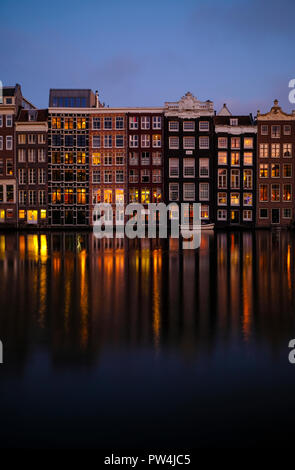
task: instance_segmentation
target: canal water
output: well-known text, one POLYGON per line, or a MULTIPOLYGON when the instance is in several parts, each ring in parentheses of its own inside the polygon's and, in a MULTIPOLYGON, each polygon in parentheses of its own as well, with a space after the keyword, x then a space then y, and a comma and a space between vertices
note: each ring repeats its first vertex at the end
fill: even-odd
POLYGON ((290 364, 288 343, 295 335, 295 235, 287 231, 275 232, 260 231, 254 232, 203 233, 200 249, 183 251, 176 240, 96 240, 92 233, 66 232, 34 233, 0 233, 0 339, 3 344, 3 362, 0 366, 0 447, 75 447, 165 449, 187 449, 205 447, 223 447, 288 446, 293 438, 295 413, 295 365, 290 364))

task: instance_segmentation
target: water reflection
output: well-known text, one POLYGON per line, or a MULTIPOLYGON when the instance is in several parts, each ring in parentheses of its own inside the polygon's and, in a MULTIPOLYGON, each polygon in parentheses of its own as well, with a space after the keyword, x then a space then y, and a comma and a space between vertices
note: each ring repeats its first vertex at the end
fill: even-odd
POLYGON ((235 342, 256 344, 263 343, 272 351, 285 346, 294 331, 294 261, 295 239, 291 232, 254 232, 203 234, 200 250, 180 250, 178 240, 96 240, 91 233, 50 233, 0 234, 0 296, 1 300, 0 329, 1 337, 15 362, 25 362, 26 352, 32 344, 44 344, 50 351, 54 364, 82 361, 92 363, 105 348, 153 348, 157 354, 166 349, 171 350, 184 357, 196 357, 200 354, 211 354, 217 345, 230 346, 235 342))

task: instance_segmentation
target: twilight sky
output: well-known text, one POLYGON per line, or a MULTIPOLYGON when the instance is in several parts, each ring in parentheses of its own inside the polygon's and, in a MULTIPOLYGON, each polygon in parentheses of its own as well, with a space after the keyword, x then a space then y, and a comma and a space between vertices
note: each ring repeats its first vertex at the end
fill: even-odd
POLYGON ((0 80, 6 85, 21 84, 24 95, 37 106, 48 106, 49 88, 90 88, 99 90, 101 100, 112 106, 162 106, 164 102, 178 100, 186 91, 190 91, 201 100, 212 99, 217 110, 226 102, 233 113, 263 112, 269 110, 274 98, 278 98, 284 109, 288 111, 295 107, 288 102, 289 80, 295 77, 295 0, 118 0, 53 0, 46 2, 38 0, 1 0, 0 17, 0 80))

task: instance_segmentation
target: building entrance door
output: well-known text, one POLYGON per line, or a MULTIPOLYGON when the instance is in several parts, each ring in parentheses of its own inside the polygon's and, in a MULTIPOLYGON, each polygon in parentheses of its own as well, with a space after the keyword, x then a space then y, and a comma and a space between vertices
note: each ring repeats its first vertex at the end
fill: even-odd
POLYGON ((231 213, 231 223, 239 223, 239 210, 232 210, 231 213))
POLYGON ((276 224, 280 223, 280 209, 272 209, 272 224, 276 224))

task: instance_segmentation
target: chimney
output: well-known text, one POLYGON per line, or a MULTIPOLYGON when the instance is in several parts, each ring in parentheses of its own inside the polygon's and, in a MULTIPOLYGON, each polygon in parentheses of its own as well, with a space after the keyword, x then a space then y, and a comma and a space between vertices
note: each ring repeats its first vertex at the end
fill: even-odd
POLYGON ((99 108, 99 97, 98 90, 96 90, 95 93, 95 107, 98 108, 99 108))

